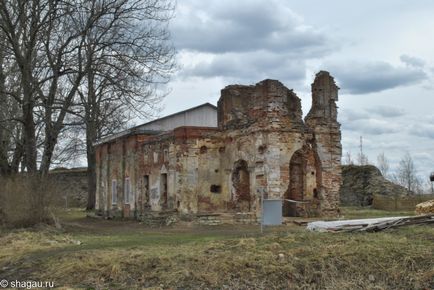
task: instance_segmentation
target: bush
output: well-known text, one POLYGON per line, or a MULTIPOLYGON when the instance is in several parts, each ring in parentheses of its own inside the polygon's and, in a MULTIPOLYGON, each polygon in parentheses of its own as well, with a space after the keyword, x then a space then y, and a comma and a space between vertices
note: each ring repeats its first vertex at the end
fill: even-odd
POLYGON ((0 178, 0 224, 7 227, 25 227, 32 226, 39 223, 47 223, 51 221, 50 213, 50 209, 54 202, 55 198, 56 186, 54 182, 38 175, 33 175, 21 174, 14 176, 0 178))

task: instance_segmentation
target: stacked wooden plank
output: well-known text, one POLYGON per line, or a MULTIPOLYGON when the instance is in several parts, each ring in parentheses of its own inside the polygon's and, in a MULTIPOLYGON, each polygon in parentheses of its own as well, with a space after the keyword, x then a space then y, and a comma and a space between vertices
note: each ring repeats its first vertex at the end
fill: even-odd
POLYGON ((416 205, 416 213, 420 215, 429 214, 434 214, 434 200, 428 200, 430 201, 423 202, 416 205))
POLYGON ((391 217, 383 218, 365 219, 351 220, 329 221, 319 221, 308 223, 307 229, 314 231, 327 232, 375 232, 393 228, 411 225, 430 224, 434 224, 434 214, 429 215, 425 215, 412 217, 391 217))

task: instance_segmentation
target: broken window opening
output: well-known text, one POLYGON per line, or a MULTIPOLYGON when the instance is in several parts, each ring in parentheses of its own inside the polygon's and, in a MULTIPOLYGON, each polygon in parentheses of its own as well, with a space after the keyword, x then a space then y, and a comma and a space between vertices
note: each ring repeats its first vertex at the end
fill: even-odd
POLYGON ((114 179, 112 181, 111 192, 112 190, 112 205, 117 205, 117 181, 118 180, 114 179))
POLYGON ((208 153, 207 152, 207 146, 201 146, 200 149, 200 154, 208 153))
POLYGON ((320 198, 319 197, 318 190, 315 188, 314 187, 313 193, 313 197, 316 199, 320 198))
POLYGON ((162 173, 160 177, 160 196, 162 197, 163 203, 163 207, 166 208, 167 208, 168 202, 167 181, 167 175, 166 173, 162 173))
MULTIPOLYGON (((297 201, 303 201, 304 193, 304 165, 303 154, 301 150, 295 152, 290 161, 289 170, 290 175, 289 178, 289 187, 285 195, 285 199, 297 201)), ((285 201, 283 205, 283 216, 299 216, 298 207, 297 203, 285 201)))
POLYGON ((128 177, 125 178, 124 191, 124 200, 125 204, 129 204, 131 201, 131 187, 130 178, 128 177))
POLYGON ((149 175, 144 175, 143 178, 143 190, 142 195, 143 193, 144 201, 145 205, 149 205, 150 202, 149 197, 149 175))
POLYGON ((215 184, 211 185, 210 190, 210 192, 215 193, 221 193, 221 186, 219 185, 213 185, 215 184))
POLYGON ((266 148, 266 145, 260 145, 258 148, 258 152, 259 154, 263 154, 266 150, 267 146, 266 148))
POLYGON ((232 184, 234 189, 233 196, 233 201, 235 204, 235 209, 242 211, 250 211, 251 207, 250 182, 250 176, 247 163, 245 160, 240 160, 234 163, 234 169, 232 175, 232 184))

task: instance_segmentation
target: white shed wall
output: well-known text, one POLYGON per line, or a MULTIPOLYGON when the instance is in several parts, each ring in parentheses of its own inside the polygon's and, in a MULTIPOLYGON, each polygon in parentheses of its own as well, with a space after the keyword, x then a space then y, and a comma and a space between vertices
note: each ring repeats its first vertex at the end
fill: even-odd
POLYGON ((167 131, 172 130, 178 127, 185 126, 215 127, 217 127, 217 110, 210 106, 204 106, 193 110, 177 114, 173 116, 150 122, 146 124, 139 126, 140 129, 152 130, 163 131, 167 131))

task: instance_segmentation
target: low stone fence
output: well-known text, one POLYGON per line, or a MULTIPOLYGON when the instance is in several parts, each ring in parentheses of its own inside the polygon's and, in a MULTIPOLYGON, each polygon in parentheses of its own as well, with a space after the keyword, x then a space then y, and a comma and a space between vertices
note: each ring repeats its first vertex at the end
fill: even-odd
POLYGON ((72 169, 56 169, 49 172, 49 176, 51 180, 55 182, 58 201, 57 200, 58 206, 71 208, 72 207, 86 207, 87 203, 87 194, 88 189, 87 172, 87 168, 74 168, 72 169))
POLYGON ((390 196, 374 195, 373 197, 372 208, 376 209, 392 211, 414 211, 417 204, 425 201, 434 199, 434 195, 430 194, 431 195, 423 195, 401 196, 396 196, 398 197, 390 196))

